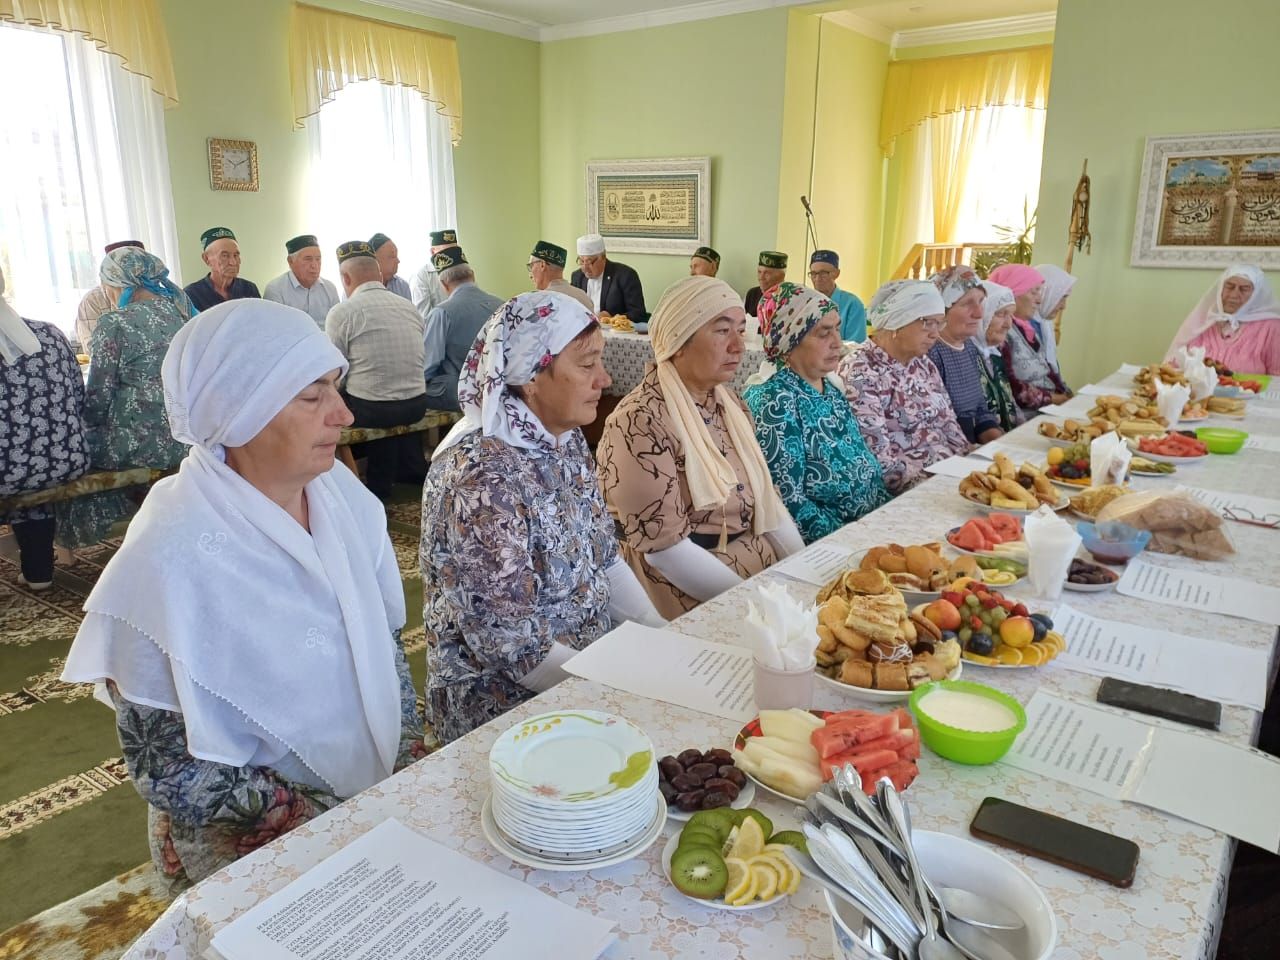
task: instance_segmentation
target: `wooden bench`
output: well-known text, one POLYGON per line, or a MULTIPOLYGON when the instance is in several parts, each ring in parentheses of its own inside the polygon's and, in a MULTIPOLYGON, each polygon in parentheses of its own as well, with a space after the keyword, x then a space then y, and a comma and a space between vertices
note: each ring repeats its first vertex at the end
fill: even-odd
POLYGON ((367 427, 350 427, 343 430, 337 455, 352 472, 356 472, 355 462, 349 447, 354 444, 419 432, 427 432, 433 446, 440 441, 439 431, 443 427, 449 427, 462 418, 459 413, 448 411, 428 410, 423 417, 414 423, 381 428, 367 427))
POLYGON ((95 493, 152 483, 174 471, 140 467, 114 471, 101 471, 88 473, 58 486, 0 498, 0 514, 8 512, 68 500, 95 493))

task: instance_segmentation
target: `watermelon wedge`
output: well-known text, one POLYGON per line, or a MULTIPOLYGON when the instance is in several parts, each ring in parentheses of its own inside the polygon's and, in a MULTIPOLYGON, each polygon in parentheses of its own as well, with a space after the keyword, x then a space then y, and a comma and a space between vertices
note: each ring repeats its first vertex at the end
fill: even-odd
POLYGON ((883 738, 896 731, 898 727, 898 717, 894 714, 881 715, 875 714, 865 714, 860 717, 843 719, 835 722, 829 717, 825 726, 814 731, 811 735, 811 742, 823 760, 834 755, 848 752, 859 744, 883 738))

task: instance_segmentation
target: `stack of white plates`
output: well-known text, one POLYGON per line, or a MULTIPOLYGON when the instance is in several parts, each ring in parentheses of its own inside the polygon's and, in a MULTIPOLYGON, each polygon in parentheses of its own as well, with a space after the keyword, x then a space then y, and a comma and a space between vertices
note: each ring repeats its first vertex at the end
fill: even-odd
POLYGON ((500 734, 489 755, 492 794, 483 811, 485 831, 492 843, 513 859, 534 865, 582 869, 628 858, 646 848, 659 834, 667 811, 660 794, 653 746, 644 732, 627 720, 597 711, 577 710, 548 713, 521 723, 500 734))

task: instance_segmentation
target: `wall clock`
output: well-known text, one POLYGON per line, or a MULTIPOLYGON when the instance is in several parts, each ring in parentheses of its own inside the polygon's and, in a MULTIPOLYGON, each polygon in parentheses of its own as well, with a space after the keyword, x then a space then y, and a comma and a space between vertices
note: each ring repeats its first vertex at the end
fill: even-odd
POLYGON ((207 141, 211 189, 216 190, 255 191, 259 189, 257 146, 251 141, 210 137, 207 141))

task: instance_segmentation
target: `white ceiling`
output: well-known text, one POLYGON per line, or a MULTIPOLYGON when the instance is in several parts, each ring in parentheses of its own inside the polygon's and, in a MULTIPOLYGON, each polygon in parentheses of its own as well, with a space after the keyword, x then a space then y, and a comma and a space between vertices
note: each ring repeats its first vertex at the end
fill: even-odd
POLYGON ((372 0, 378 4, 541 41, 635 29, 779 7, 808 6, 816 13, 847 12, 849 25, 860 24, 870 32, 890 37, 906 31, 979 21, 998 20, 1050 13, 1056 9, 1057 0, 836 0, 816 3, 811 0, 464 0, 372 0))

